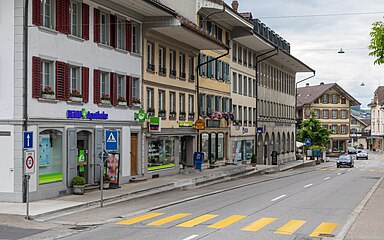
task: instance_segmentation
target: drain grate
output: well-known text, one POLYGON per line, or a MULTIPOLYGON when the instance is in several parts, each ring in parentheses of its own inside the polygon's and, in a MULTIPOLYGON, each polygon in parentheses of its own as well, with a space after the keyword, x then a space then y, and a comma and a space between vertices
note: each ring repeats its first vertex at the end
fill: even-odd
POLYGON ((333 234, 319 234, 318 237, 327 237, 328 238, 335 237, 335 235, 333 234))
POLYGON ((86 230, 90 228, 87 226, 76 226, 69 229, 81 231, 82 230, 86 230))

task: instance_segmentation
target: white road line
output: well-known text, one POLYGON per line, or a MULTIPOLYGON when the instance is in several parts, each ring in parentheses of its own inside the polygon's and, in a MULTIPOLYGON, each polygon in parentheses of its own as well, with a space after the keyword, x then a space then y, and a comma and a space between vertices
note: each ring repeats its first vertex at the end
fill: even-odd
POLYGON ((312 186, 314 184, 309 184, 305 186, 303 187, 306 188, 312 186))
POLYGON ((192 235, 188 237, 182 240, 191 240, 199 236, 200 235, 192 235))
POLYGON ((336 175, 341 175, 343 173, 339 173, 336 175))
POLYGON ((287 195, 282 195, 278 197, 271 200, 272 202, 280 199, 286 196, 287 195))
POLYGON ((330 177, 326 177, 326 178, 323 179, 326 180, 330 179, 330 177))

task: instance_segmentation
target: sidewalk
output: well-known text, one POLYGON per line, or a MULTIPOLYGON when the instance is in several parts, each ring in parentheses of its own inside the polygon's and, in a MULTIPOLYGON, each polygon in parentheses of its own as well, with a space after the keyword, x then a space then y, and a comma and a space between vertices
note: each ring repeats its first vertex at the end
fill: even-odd
MULTIPOLYGON (((279 165, 281 166, 269 165, 257 165, 257 169, 253 168, 249 165, 242 164, 221 166, 214 169, 205 169, 201 172, 196 172, 185 174, 180 174, 172 176, 167 176, 134 183, 124 184, 118 189, 108 190, 104 190, 104 205, 116 203, 146 196, 162 192, 193 187, 200 185, 225 181, 247 176, 270 173, 287 170, 305 165, 314 165, 314 161, 305 161, 299 160, 279 165)), ((88 208, 100 207, 100 190, 88 191, 83 195, 68 195, 52 199, 35 201, 30 203, 30 218, 46 218, 49 216, 59 215, 88 208)), ((0 214, 21 215, 25 215, 26 211, 26 203, 8 203, 0 202, 0 214)))

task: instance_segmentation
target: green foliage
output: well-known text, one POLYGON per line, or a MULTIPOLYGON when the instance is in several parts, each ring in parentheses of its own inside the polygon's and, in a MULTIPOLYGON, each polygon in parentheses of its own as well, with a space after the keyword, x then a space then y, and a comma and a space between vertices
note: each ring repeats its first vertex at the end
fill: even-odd
POLYGON ((110 177, 106 174, 104 174, 103 179, 104 184, 105 183, 109 183, 111 181, 110 177))
POLYGON ((305 119, 301 124, 301 128, 298 130, 297 137, 298 141, 303 142, 308 138, 312 139, 311 140, 311 149, 318 149, 323 150, 327 145, 330 140, 330 137, 331 131, 325 128, 321 125, 320 121, 315 118, 313 110, 312 109, 309 119, 305 119))
POLYGON ((369 56, 373 56, 377 58, 376 59, 373 64, 384 64, 384 22, 378 21, 372 24, 371 32, 370 33, 371 39, 369 47, 370 50, 372 50, 369 54, 369 56))
POLYGON ((85 185, 85 178, 80 176, 75 176, 74 178, 73 176, 72 183, 73 185, 80 186, 85 185))

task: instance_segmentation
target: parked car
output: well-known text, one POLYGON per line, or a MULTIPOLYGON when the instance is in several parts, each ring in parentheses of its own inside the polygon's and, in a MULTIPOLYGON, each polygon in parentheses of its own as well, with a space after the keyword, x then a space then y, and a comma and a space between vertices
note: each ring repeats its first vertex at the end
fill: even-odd
POLYGON ((364 159, 368 160, 368 152, 364 150, 358 150, 357 153, 356 158, 359 159, 364 159))
POLYGON ((347 155, 341 155, 337 160, 337 168, 340 168, 342 166, 349 166, 350 168, 354 167, 354 161, 352 157, 353 156, 347 155))
POLYGON ((357 152, 355 148, 353 147, 348 147, 347 150, 348 154, 356 154, 357 152))

